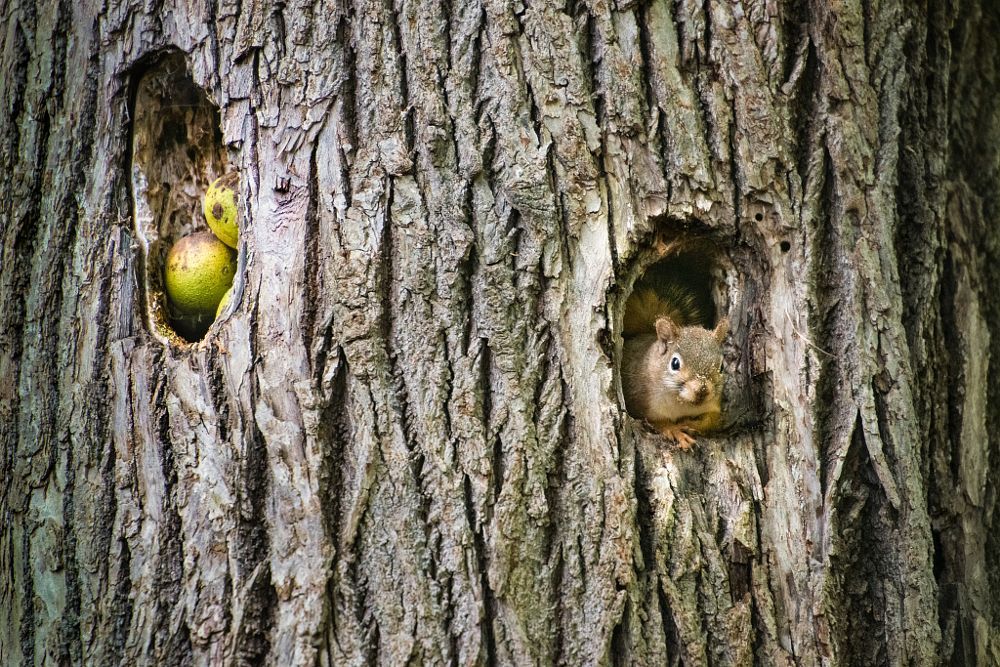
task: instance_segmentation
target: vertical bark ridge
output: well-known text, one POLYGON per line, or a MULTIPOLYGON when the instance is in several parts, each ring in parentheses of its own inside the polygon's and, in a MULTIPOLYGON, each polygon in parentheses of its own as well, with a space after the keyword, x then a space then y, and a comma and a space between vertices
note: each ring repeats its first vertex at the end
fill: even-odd
MULTIPOLYGON (((3 161, 4 187, 0 189, 0 215, 3 245, 2 262, 6 269, 0 278, 0 297, 4 306, 0 319, 0 377, 4 378, 0 403, 0 421, 4 426, 0 431, 3 454, 0 476, 5 517, 13 518, 10 493, 13 486, 15 457, 17 450, 18 430, 12 427, 19 409, 18 404, 17 378, 22 344, 21 333, 23 322, 22 282, 26 264, 23 234, 20 228, 23 223, 14 213, 14 202, 19 200, 14 175, 19 172, 22 140, 20 126, 27 86, 27 72, 31 55, 21 21, 14 18, 9 29, 9 38, 4 39, 3 64, 7 74, 0 83, 8 119, 4 130, 3 161)), ((5 551, 12 553, 14 547, 11 536, 4 536, 8 547, 5 551)), ((4 617, 6 628, 17 624, 13 617, 4 617)), ((11 585, 16 577, 12 576, 3 583, 11 585)), ((4 562, 5 567, 13 570, 13 562, 4 562)))
MULTIPOLYGON (((21 617, 18 625, 19 641, 22 659, 28 664, 34 663, 36 651, 35 646, 35 619, 34 608, 35 590, 33 573, 31 567, 31 545, 29 532, 22 529, 21 534, 20 556, 21 560, 21 617)), ((8 642, 8 646, 13 646, 13 642, 8 642)))
MULTIPOLYGON (((81 116, 72 153, 70 175, 57 212, 66 222, 66 230, 60 251, 59 281, 62 285, 58 306, 53 309, 59 312, 58 339, 70 344, 65 345, 60 368, 68 368, 79 358, 81 348, 86 345, 85 334, 76 322, 80 310, 73 298, 81 292, 83 281, 76 268, 84 245, 81 241, 81 211, 85 212, 88 172, 92 169, 97 121, 95 116, 80 111, 95 108, 98 102, 98 55, 92 42, 87 50, 80 47, 75 62, 86 61, 79 107, 68 112, 81 116)), ((65 534, 64 562, 66 583, 66 607, 59 633, 63 660, 80 663, 84 657, 81 614, 86 618, 84 593, 81 589, 81 566, 85 583, 89 552, 90 528, 86 519, 92 488, 83 473, 77 485, 77 474, 87 471, 91 463, 91 452, 86 440, 75 435, 71 426, 81 393, 75 378, 63 373, 60 378, 62 400, 59 406, 60 437, 65 463, 65 484, 62 515, 65 534)), ((72 31, 72 7, 70 3, 60 3, 60 30, 65 31, 67 42, 72 31)), ((87 410, 95 424, 107 421, 106 402, 87 410)), ((88 385, 101 371, 96 363, 92 368, 81 368, 80 376, 88 377, 88 385)), ((62 76, 65 77, 67 55, 63 53, 62 76)))
MULTIPOLYGON (((989 287, 995 274, 991 267, 997 252, 994 225, 997 198, 988 184, 997 176, 996 155, 997 121, 983 106, 997 88, 998 52, 988 35, 997 29, 997 12, 971 4, 936 8, 942 17, 941 32, 927 36, 935 50, 928 53, 949 73, 937 90, 942 99, 951 100, 933 118, 947 149, 934 162, 934 213, 944 222, 934 239, 939 268, 937 272, 938 317, 923 335, 927 342, 917 349, 919 364, 937 369, 936 382, 948 392, 922 394, 922 409, 941 416, 933 422, 929 450, 930 505, 935 538, 935 571, 941 604, 942 653, 954 662, 986 664, 1000 657, 1000 640, 996 631, 997 605, 979 596, 996 578, 995 540, 991 538, 996 502, 985 472, 997 456, 996 438, 988 435, 997 413, 989 407, 997 385, 987 369, 997 357, 996 306, 989 287), (975 62, 979 77, 970 77, 965 64, 975 62)), ((933 298, 915 293, 921 305, 933 298)))
MULTIPOLYGON (((832 262, 852 267, 857 279, 842 302, 843 327, 860 313, 867 313, 872 325, 856 330, 856 343, 833 356, 832 366, 845 368, 845 382, 838 388, 842 402, 834 433, 842 444, 850 437, 862 445, 893 511, 879 516, 889 534, 897 535, 908 547, 900 552, 890 539, 881 546, 854 542, 835 507, 829 516, 839 524, 831 527, 831 602, 836 609, 840 589, 851 577, 842 571, 853 558, 879 563, 887 578, 886 600, 902 598, 902 590, 921 591, 909 604, 887 605, 878 620, 884 638, 882 659, 890 662, 923 661, 936 654, 939 637, 936 606, 930 603, 934 585, 930 572, 931 539, 925 501, 926 494, 912 448, 916 438, 912 422, 897 418, 914 410, 907 346, 901 335, 902 301, 894 264, 885 260, 893 254, 891 231, 895 227, 891 193, 895 182, 900 91, 910 84, 903 70, 902 46, 910 28, 900 13, 886 7, 872 18, 879 36, 866 46, 860 7, 851 7, 835 14, 826 8, 813 7, 819 22, 812 38, 817 43, 824 90, 834 101, 851 100, 852 105, 831 106, 827 115, 825 145, 829 158, 832 198, 823 224, 840 228, 841 241, 832 249, 832 262), (894 416, 880 435, 875 386, 884 392, 884 412, 894 416), (873 548, 882 557, 879 561, 869 550, 873 548), (836 17, 837 29, 829 22, 836 17)), ((849 449, 841 444, 840 454, 827 454, 832 461, 828 490, 830 501, 835 504, 843 486, 852 484, 841 466, 849 449)), ((834 649, 849 655, 853 636, 842 613, 833 614, 834 649)))
POLYGON ((833 528, 841 538, 838 550, 831 555, 832 568, 842 589, 831 610, 836 642, 839 636, 851 636, 850 659, 873 665, 893 664, 892 655, 901 651, 892 628, 887 628, 884 616, 899 613, 899 602, 891 590, 902 578, 897 565, 885 556, 880 537, 883 533, 880 524, 894 513, 873 466, 864 440, 866 436, 859 417, 856 423, 844 460, 844 469, 841 476, 845 481, 840 485, 833 528))
MULTIPOLYGON (((449 404, 455 397, 455 388, 464 383, 456 375, 472 366, 463 359, 463 316, 468 310, 466 278, 462 273, 471 241, 461 175, 456 172, 458 158, 453 141, 454 127, 448 115, 448 92, 442 88, 449 65, 449 46, 436 36, 448 33, 448 19, 441 13, 442 5, 404 2, 397 8, 402 25, 417 28, 399 32, 401 47, 409 55, 404 64, 412 125, 413 179, 406 177, 397 181, 406 195, 397 212, 394 199, 393 223, 404 227, 403 243, 393 252, 400 257, 398 304, 403 324, 396 333, 402 354, 403 378, 411 400, 415 429, 414 448, 425 471, 420 482, 423 498, 422 517, 430 539, 432 574, 439 582, 437 597, 440 632, 448 637, 449 661, 469 661, 454 652, 460 647, 477 652, 475 639, 480 634, 474 623, 467 622, 480 615, 479 604, 470 593, 476 586, 475 572, 466 572, 458 546, 475 541, 467 527, 463 486, 455 467, 454 441, 472 434, 456 430, 449 404), (409 343, 412 331, 423 331, 422 346, 409 343)), ((462 115, 472 114, 472 109, 458 109, 462 115)))
POLYGON ((65 114, 63 74, 69 37, 65 22, 66 5, 11 9, 13 43, 5 41, 5 62, 13 58, 10 97, 11 127, 5 131, 5 191, 11 194, 3 207, 4 278, 0 284, 0 297, 5 304, 0 317, 0 369, 6 379, 2 402, 5 518, 2 539, 6 570, 21 573, 8 580, 21 590, 10 590, 10 611, 5 614, 7 633, 19 633, 19 645, 25 660, 54 660, 66 654, 73 639, 60 632, 66 601, 67 578, 63 570, 68 547, 74 544, 73 532, 61 521, 66 501, 65 434, 57 416, 61 411, 60 365, 51 363, 51 351, 65 359, 58 345, 64 264, 75 227, 75 209, 68 209, 74 183, 51 182, 67 168, 55 162, 54 155, 68 149, 73 154, 74 141, 57 130, 65 114), (43 216, 54 207, 62 217, 54 227, 42 223, 43 216), (21 50, 17 55, 7 50, 12 46, 21 50))
MULTIPOLYGON (((178 510, 178 456, 172 436, 167 403, 168 397, 168 381, 162 372, 155 372, 149 379, 153 389, 149 414, 154 421, 150 425, 156 436, 153 447, 139 454, 144 458, 143 466, 155 466, 159 485, 159 506, 153 510, 152 529, 156 532, 155 541, 159 549, 145 566, 155 585, 148 592, 150 606, 155 626, 167 629, 164 633, 155 633, 144 627, 133 626, 130 641, 142 645, 148 641, 148 650, 157 661, 170 665, 187 665, 193 661, 190 630, 186 617, 186 611, 182 595, 184 551, 181 517, 178 510), (136 637, 137 632, 147 636, 136 637)), ((137 449, 142 449, 144 443, 135 443, 137 449)), ((143 401, 146 397, 134 396, 135 400, 143 401)))
POLYGON ((486 548, 482 530, 483 520, 477 517, 472 496, 471 484, 467 475, 464 483, 465 497, 465 502, 468 514, 468 524, 473 533, 474 541, 474 566, 480 577, 478 595, 481 609, 476 619, 481 633, 481 641, 478 652, 473 663, 491 665, 496 664, 497 649, 494 626, 496 622, 496 603, 487 576, 486 548))

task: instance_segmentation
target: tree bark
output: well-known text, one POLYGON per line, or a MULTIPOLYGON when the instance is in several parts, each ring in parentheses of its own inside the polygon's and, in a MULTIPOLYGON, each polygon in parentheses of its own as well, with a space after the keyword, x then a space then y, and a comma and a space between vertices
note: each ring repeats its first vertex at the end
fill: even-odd
POLYGON ((386 0, 344 2, 11 0, 1 5, 0 100, 0 662, 6 665, 492 664, 857 665, 1000 665, 1000 409, 1000 335, 1000 49, 1000 13, 988 0, 534 2, 386 0), (622 310, 634 281, 670 247, 700 247, 719 315, 730 316, 724 430, 677 451, 626 413, 619 379, 622 310), (242 173, 240 267, 230 311, 194 344, 174 336, 162 313, 162 259, 170 242, 199 225, 202 187, 228 167, 242 173))

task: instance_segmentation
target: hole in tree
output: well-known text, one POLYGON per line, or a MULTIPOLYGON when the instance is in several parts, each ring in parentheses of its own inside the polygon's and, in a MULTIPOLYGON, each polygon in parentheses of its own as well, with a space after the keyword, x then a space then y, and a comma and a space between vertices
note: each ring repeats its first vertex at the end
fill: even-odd
POLYGON ((763 221, 764 216, 762 215, 764 214, 757 212, 754 217, 756 221, 760 222, 763 221))
MULTIPOLYGON (((210 233, 202 211, 202 199, 210 184, 227 171, 228 164, 222 142, 218 109, 188 75, 183 54, 172 51, 153 60, 133 82, 131 142, 132 146, 131 183, 136 231, 144 257, 144 288, 147 324, 156 337, 180 345, 201 340, 214 320, 215 311, 186 312, 167 297, 164 272, 169 251, 181 239, 199 233, 210 233)), ((227 255, 235 266, 235 250, 227 255)))
POLYGON ((625 344, 629 336, 624 330, 626 304, 633 294, 647 286, 662 290, 672 276, 681 275, 692 287, 704 327, 714 329, 722 317, 728 318, 730 329, 723 345, 721 423, 716 432, 734 435, 744 430, 760 428, 772 413, 770 376, 767 370, 765 342, 771 334, 765 318, 769 299, 765 278, 768 270, 762 260, 771 254, 765 239, 752 233, 735 236, 725 229, 711 228, 696 221, 664 217, 652 221, 653 230, 629 253, 621 255, 624 262, 608 300, 610 320, 608 348, 616 372, 619 406, 634 417, 624 401, 625 386, 622 370, 625 344))
POLYGON ((780 249, 782 253, 786 253, 789 252, 791 246, 790 242, 786 241, 781 241, 780 245, 780 249))
MULTIPOLYGON (((714 244, 705 239, 677 240, 666 243, 661 238, 650 248, 639 253, 631 270, 631 288, 626 290, 619 302, 621 342, 619 366, 625 410, 634 418, 652 423, 668 424, 678 419, 682 421, 707 413, 718 413, 720 396, 724 400, 725 374, 702 373, 696 369, 712 366, 707 360, 713 357, 715 365, 712 370, 717 373, 721 350, 713 331, 721 320, 719 304, 726 304, 725 260, 714 244), (679 327, 702 328, 698 334, 683 334, 688 342, 677 362, 673 359, 675 350, 664 350, 662 358, 649 351, 658 349, 657 320, 665 316, 679 327), (653 399, 648 389, 666 385, 667 370, 674 370, 686 393, 703 378, 710 378, 709 384, 698 387, 695 397, 653 399), (653 370, 653 356, 667 366, 653 370), (665 405, 659 418, 651 417, 657 410, 654 405, 665 405), (676 418, 666 417, 666 413, 677 414, 676 409, 684 412, 676 418), (675 362, 678 368, 667 367, 675 362)), ((723 327, 718 334, 725 340, 726 332, 723 327)))

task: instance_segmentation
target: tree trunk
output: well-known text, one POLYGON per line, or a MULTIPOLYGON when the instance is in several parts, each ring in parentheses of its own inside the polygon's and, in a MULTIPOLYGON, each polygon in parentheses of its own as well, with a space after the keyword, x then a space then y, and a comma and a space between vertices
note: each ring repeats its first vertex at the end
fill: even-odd
POLYGON ((1000 665, 1000 410, 987 407, 1000 400, 1000 236, 1000 15, 991 1, 527 2, 400 0, 345 3, 13 0, 1 4, 0 121, 0 663, 7 665, 491 664, 858 665, 1000 665), (726 428, 681 452, 626 413, 619 378, 622 310, 635 279, 675 248, 688 248, 733 330, 726 347, 726 428), (231 310, 193 344, 175 335, 163 313, 162 262, 168 244, 200 225, 203 186, 229 167, 242 174, 240 269, 231 310))

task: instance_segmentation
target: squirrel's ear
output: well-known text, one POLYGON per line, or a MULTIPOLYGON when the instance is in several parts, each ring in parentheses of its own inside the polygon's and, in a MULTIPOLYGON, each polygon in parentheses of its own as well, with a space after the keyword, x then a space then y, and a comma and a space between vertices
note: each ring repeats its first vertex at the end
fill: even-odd
POLYGON ((717 342, 721 345, 724 341, 729 331, 730 326, 728 318, 722 318, 718 323, 713 333, 713 335, 717 342))
POLYGON ((666 317, 660 317, 656 320, 655 325, 657 336, 660 341, 667 342, 675 340, 679 332, 679 329, 672 320, 666 317))

